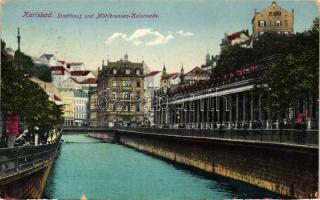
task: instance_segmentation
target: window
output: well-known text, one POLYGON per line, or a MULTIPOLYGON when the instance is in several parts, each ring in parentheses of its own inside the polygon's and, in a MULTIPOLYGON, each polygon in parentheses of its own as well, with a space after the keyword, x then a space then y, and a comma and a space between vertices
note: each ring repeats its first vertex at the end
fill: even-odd
POLYGON ((272 27, 272 22, 273 21, 269 20, 268 25, 270 27, 272 27))
POLYGON ((112 98, 115 99, 117 98, 117 93, 116 92, 112 92, 112 98))
POLYGON ((115 69, 113 69, 113 74, 117 74, 117 70, 115 69))
POLYGON ((137 81, 137 88, 140 88, 140 81, 137 81))
POLYGON ((126 69, 125 72, 125 74, 129 75, 131 71, 129 70, 131 69, 126 69))
POLYGON ((273 15, 272 14, 272 12, 269 12, 269 16, 273 15))
POLYGON ((276 23, 276 27, 281 27, 281 21, 277 20, 276 23))
POLYGON ((142 74, 141 73, 139 69, 137 70, 136 71, 137 76, 138 75, 142 74))
POLYGON ((288 34, 288 32, 284 32, 284 34, 288 34))
POLYGON ((117 81, 113 81, 112 84, 113 87, 116 87, 117 85, 117 81))
POLYGON ((284 26, 287 27, 288 27, 288 20, 284 20, 284 26))
POLYGON ((123 92, 123 99, 129 99, 130 97, 130 93, 128 92, 123 92))
POLYGON ((260 36, 264 34, 264 32, 262 31, 260 32, 259 33, 260 36))
POLYGON ((261 27, 265 27, 265 21, 261 20, 259 22, 259 26, 261 27))
POLYGON ((123 85, 121 86, 126 87, 131 87, 131 81, 123 81, 123 85))

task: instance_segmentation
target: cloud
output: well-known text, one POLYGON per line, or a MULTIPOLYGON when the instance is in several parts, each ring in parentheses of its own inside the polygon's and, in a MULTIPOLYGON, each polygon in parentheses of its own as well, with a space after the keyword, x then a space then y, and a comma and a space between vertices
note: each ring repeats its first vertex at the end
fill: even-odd
POLYGON ((175 33, 182 35, 180 36, 193 36, 194 34, 195 33, 187 32, 182 31, 184 30, 180 30, 175 33))
MULTIPOLYGON (((127 34, 118 32, 113 33, 110 37, 108 37, 105 43, 110 44, 114 41, 118 39, 121 39, 127 42, 129 42, 137 46, 143 44, 147 46, 154 46, 169 43, 167 42, 171 40, 175 37, 173 32, 169 32, 166 34, 161 34, 161 33, 150 28, 142 28, 144 29, 139 29, 135 30, 129 37, 127 34), (151 36, 153 38, 146 41, 145 41, 147 36, 151 36)), ((193 36, 194 34, 190 32, 185 32, 181 30, 175 33, 175 35, 186 36, 193 36)))

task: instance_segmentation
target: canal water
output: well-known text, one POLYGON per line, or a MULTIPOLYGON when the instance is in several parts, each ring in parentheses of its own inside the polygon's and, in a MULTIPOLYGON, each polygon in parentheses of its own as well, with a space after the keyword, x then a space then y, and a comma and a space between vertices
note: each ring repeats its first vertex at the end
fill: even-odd
POLYGON ((58 157, 52 169, 45 189, 44 198, 71 199, 79 199, 83 194, 89 199, 132 200, 187 200, 210 199, 254 198, 268 198, 266 197, 278 198, 279 196, 252 186, 220 177, 213 177, 198 173, 153 157, 118 144, 102 143, 95 139, 90 138, 83 134, 78 134, 74 135, 63 135, 64 142, 61 147, 58 157))

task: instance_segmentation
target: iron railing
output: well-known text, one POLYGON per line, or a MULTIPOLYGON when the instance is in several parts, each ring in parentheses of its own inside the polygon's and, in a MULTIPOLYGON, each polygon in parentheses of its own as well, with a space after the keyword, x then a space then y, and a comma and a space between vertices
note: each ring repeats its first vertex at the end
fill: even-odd
POLYGON ((54 143, 50 144, 35 146, 23 146, 12 148, 0 148, 0 180, 5 177, 25 171, 31 169, 40 164, 44 163, 49 160, 54 158, 56 155, 58 147, 60 142, 61 134, 60 134, 54 143))
POLYGON ((153 128, 120 128, 120 130, 130 131, 134 131, 153 134, 175 135, 182 136, 203 137, 210 138, 214 138, 232 140, 239 140, 252 141, 265 142, 278 143, 300 145, 313 146, 318 147, 318 135, 319 135, 317 130, 304 130, 282 129, 259 130, 251 129, 228 130, 222 129, 217 129, 213 130, 205 129, 187 129, 153 128))

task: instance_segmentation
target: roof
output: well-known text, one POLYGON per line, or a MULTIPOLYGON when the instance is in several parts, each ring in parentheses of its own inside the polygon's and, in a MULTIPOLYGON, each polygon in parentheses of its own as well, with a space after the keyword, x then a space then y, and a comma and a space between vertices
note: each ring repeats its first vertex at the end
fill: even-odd
POLYGON ((85 76, 87 75, 92 71, 88 70, 78 70, 76 71, 71 71, 71 76, 85 76))
POLYGON ((89 78, 87 79, 86 79, 80 82, 82 84, 96 84, 97 82, 96 78, 89 78))
POLYGON ((45 57, 47 60, 54 56, 54 54, 44 54, 39 57, 45 57))
POLYGON ((149 72, 149 73, 145 75, 145 77, 149 76, 153 76, 159 73, 161 71, 153 71, 149 72))
POLYGON ((170 72, 169 77, 173 79, 177 78, 180 74, 177 72, 173 73, 171 73, 170 72))
POLYGON ((54 94, 53 97, 54 95, 54 101, 62 101, 59 97, 54 94))
POLYGON ((200 69, 202 68, 196 67, 194 68, 185 75, 188 75, 194 73, 198 75, 201 74, 207 74, 207 71, 200 69))
POLYGON ((71 62, 66 64, 73 65, 82 65, 84 63, 80 62, 71 62))
POLYGON ((68 71, 62 66, 51 66, 50 69, 52 71, 68 71))
POLYGON ((231 41, 239 37, 240 37, 240 36, 242 32, 237 32, 233 33, 227 36, 227 38, 230 42, 231 41))
POLYGON ((63 64, 65 64, 67 62, 60 60, 57 61, 63 64))

